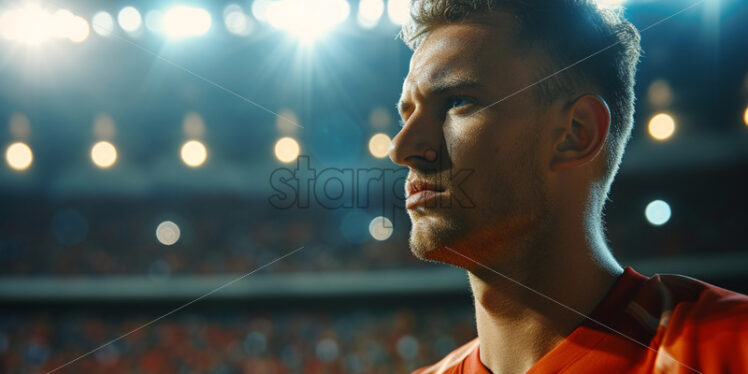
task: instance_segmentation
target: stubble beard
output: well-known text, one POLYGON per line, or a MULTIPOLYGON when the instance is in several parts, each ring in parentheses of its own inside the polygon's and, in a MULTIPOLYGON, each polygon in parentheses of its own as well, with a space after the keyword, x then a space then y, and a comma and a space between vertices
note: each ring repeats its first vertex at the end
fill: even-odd
MULTIPOLYGON (((521 260, 517 257, 527 256, 532 257, 531 253, 523 253, 525 248, 538 246, 536 235, 542 232, 547 224, 546 215, 549 208, 546 191, 538 173, 532 173, 530 177, 529 189, 523 194, 519 194, 520 189, 512 185, 505 187, 503 194, 494 195, 473 208, 448 209, 423 213, 409 211, 412 225, 409 241, 411 252, 421 260, 443 263, 471 270, 481 266, 499 266, 503 263, 510 263, 521 260)), ((499 185, 497 180, 494 185, 499 185)))
POLYGON ((447 262, 449 258, 454 257, 454 254, 449 250, 453 247, 459 247, 460 239, 468 236, 468 230, 467 225, 464 220, 456 216, 447 216, 441 215, 435 216, 429 215, 421 216, 417 213, 410 213, 412 224, 413 226, 410 233, 409 242, 411 252, 418 258, 422 260, 438 262, 447 262))

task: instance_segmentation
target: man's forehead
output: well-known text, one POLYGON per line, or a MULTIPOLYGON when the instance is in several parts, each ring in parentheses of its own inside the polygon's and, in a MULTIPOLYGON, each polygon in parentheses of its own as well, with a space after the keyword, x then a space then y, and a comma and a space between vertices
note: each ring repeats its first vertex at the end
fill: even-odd
POLYGON ((482 54, 484 41, 482 37, 486 33, 479 30, 469 30, 446 26, 433 31, 418 49, 414 53, 411 59, 408 79, 426 78, 432 80, 444 78, 452 71, 458 69, 465 69, 475 70, 480 61, 475 59, 482 54))
POLYGON ((506 51, 509 37, 508 32, 511 28, 492 25, 478 24, 453 24, 439 27, 429 33, 427 37, 411 58, 409 72, 404 83, 404 88, 411 85, 415 86, 453 80, 482 80, 494 75, 496 69, 500 69, 502 62, 509 55, 506 51))

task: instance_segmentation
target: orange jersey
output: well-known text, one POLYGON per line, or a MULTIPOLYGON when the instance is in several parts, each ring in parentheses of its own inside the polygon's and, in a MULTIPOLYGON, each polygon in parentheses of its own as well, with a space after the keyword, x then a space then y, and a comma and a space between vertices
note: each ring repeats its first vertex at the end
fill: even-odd
MULTIPOLYGON (((527 373, 748 373, 748 296, 726 290, 688 277, 676 275, 658 275, 648 278, 627 267, 610 292, 585 321, 559 344, 535 363, 527 373)), ((436 364, 417 370, 412 374, 490 374, 479 358, 479 343, 477 338, 452 352, 436 364)))

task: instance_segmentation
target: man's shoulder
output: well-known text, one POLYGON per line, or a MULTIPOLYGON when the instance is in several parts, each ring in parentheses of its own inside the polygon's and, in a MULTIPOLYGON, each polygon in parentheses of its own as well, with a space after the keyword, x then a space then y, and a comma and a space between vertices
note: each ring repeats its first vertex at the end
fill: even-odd
POLYGON ((413 372, 412 374, 455 374, 473 372, 468 370, 465 366, 466 361, 469 359, 471 355, 477 355, 477 351, 479 343, 478 338, 475 338, 449 353, 440 361, 432 365, 421 368, 413 372))
POLYGON ((748 368, 748 361, 743 355, 745 347, 741 342, 748 341, 748 296, 735 292, 692 278, 679 275, 662 274, 651 277, 640 291, 634 301, 655 309, 660 313, 655 327, 658 332, 656 344, 659 350, 668 353, 658 355, 657 366, 663 368, 676 367, 676 362, 700 368, 705 372, 745 372, 748 368), (656 300, 651 296, 658 293, 656 300))
POLYGON ((675 327, 687 328, 691 326, 700 330, 727 330, 744 334, 748 333, 746 326, 748 322, 748 296, 735 292, 689 277, 677 275, 658 275, 660 281, 668 290, 672 296, 671 316, 675 327), (741 330, 736 328, 738 323, 743 325, 741 330))
POLYGON ((646 303, 646 293, 656 293, 659 297, 659 305, 661 313, 670 318, 677 317, 688 320, 692 323, 706 323, 725 318, 748 318, 748 296, 713 285, 697 279, 681 275, 671 274, 659 274, 650 278, 637 299, 641 301, 643 296, 646 303))

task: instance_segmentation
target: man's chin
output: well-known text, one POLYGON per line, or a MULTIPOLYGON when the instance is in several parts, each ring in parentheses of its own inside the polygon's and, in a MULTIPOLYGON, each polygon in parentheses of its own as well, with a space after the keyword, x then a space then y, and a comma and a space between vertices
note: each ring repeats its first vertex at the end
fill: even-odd
POLYGON ((433 223, 426 225, 420 225, 414 222, 413 228, 411 231, 409 241, 411 252, 418 258, 422 260, 433 261, 453 264, 461 262, 454 257, 459 256, 449 249, 457 247, 464 237, 464 231, 459 225, 442 223, 443 224, 433 223))

